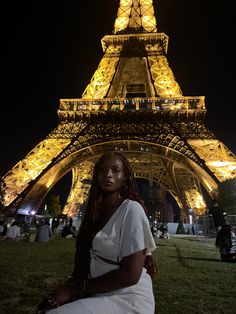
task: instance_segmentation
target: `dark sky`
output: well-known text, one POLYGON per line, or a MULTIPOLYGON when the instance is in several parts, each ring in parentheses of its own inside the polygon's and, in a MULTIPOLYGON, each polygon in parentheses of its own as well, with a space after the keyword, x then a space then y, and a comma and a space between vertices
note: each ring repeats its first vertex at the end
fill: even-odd
MULTIPOLYGON (((79 0, 75 1, 38 1, 17 1, 7 2, 5 8, 2 12, 2 48, 3 56, 2 60, 1 127, 0 175, 4 174, 9 170, 43 139, 58 123, 57 113, 60 98, 80 98, 85 88, 89 82, 103 54, 100 41, 105 34, 111 34, 117 12, 119 1, 115 0, 83 1, 79 0)), ((233 113, 236 101, 233 92, 236 88, 235 83, 235 55, 232 47, 235 36, 235 13, 230 2, 222 2, 221 6, 214 1, 204 0, 154 0, 159 31, 165 31, 169 38, 168 60, 178 83, 182 89, 184 96, 205 96, 207 110, 206 121, 207 126, 214 132, 218 139, 223 142, 236 154, 235 126, 236 122, 233 113)))

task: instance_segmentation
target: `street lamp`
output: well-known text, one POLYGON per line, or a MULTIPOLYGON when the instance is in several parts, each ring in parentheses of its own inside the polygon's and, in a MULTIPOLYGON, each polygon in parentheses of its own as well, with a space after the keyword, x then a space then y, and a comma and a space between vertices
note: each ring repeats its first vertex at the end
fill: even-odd
POLYGON ((192 226, 193 219, 193 216, 192 215, 193 209, 191 208, 190 207, 188 211, 189 215, 189 222, 192 226))

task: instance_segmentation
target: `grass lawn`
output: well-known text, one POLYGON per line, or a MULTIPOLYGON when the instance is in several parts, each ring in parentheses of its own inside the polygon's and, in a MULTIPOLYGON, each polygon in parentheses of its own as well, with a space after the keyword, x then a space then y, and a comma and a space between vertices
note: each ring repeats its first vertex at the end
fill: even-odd
MULTIPOLYGON (((156 314, 183 314, 188 313, 236 314, 236 264, 227 264, 220 261, 218 252, 214 245, 214 240, 195 237, 173 237, 169 240, 157 239, 156 242, 158 247, 154 254, 158 267, 158 274, 154 282, 154 291, 156 299, 156 314)), ((73 268, 73 258, 75 243, 75 239, 67 239, 57 238, 46 244, 35 242, 16 242, 0 241, 0 269, 1 273, 0 288, 0 314, 24 314, 33 313, 33 307, 42 297, 60 282, 69 276, 73 268)))

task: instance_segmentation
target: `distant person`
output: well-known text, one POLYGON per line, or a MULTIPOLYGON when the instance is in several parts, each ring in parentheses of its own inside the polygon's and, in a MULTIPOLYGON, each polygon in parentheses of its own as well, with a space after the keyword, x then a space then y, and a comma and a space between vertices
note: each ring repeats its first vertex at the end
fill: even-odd
POLYGON ((2 239, 5 239, 7 230, 7 225, 5 221, 3 220, 1 221, 0 222, 0 235, 2 239))
POLYGON ((163 234, 166 230, 167 232, 167 226, 163 221, 160 227, 160 230, 163 234))
POLYGON ((159 238, 162 239, 170 239, 170 236, 167 230, 167 228, 166 224, 162 223, 161 227, 160 225, 160 229, 159 238))
POLYGON ((151 231, 154 238, 157 234, 157 228, 153 223, 151 226, 151 231))
POLYGON ((59 219, 57 218, 53 218, 52 223, 52 231, 54 234, 58 234, 59 219))
POLYGON ((227 220, 226 216, 223 215, 223 208, 218 204, 216 200, 214 200, 212 201, 212 205, 209 209, 209 214, 212 215, 214 223, 215 228, 218 229, 223 225, 225 225, 227 224, 227 220))
POLYGON ((6 239, 9 240, 13 240, 17 241, 22 239, 21 230, 19 226, 18 225, 17 221, 13 221, 11 225, 7 228, 6 235, 6 239))
POLYGON ((0 235, 4 235, 2 234, 4 231, 4 225, 5 221, 0 221, 0 235))
POLYGON ((66 223, 61 232, 61 237, 64 238, 69 238, 76 237, 76 231, 72 224, 73 221, 71 219, 70 221, 66 223))
POLYGON ((226 225, 222 225, 222 226, 218 233, 216 237, 215 245, 219 250, 221 257, 222 262, 227 262, 236 263, 236 236, 234 230, 231 225, 227 224, 226 225))
POLYGON ((38 242, 47 242, 52 239, 52 231, 50 227, 48 222, 42 219, 37 227, 35 241, 38 242))

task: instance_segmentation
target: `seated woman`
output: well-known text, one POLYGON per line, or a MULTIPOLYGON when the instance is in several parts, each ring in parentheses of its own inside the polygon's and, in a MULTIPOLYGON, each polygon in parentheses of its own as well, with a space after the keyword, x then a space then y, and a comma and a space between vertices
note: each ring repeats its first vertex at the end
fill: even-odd
POLYGON ((236 236, 234 230, 231 225, 222 225, 221 229, 220 230, 217 235, 215 243, 216 246, 219 250, 221 257, 221 261, 226 262, 236 263, 236 236))
POLYGON ((6 234, 6 239, 8 240, 12 240, 16 241, 23 240, 24 238, 21 233, 21 229, 18 225, 17 221, 13 221, 10 227, 7 229, 6 234))
POLYGON ((77 236, 75 258, 74 271, 71 279, 54 290, 50 296, 39 304, 37 313, 64 314, 95 314, 99 313, 108 314, 134 313, 139 314, 153 314, 155 310, 155 303, 152 284, 152 279, 147 269, 152 268, 151 254, 156 248, 142 200, 140 198, 138 189, 132 169, 125 157, 117 152, 113 152, 102 156, 95 166, 89 197, 83 220, 77 236), (150 264, 144 263, 149 260, 150 264))
POLYGON ((0 236, 5 237, 6 236, 7 228, 6 222, 3 220, 1 220, 0 223, 0 236))
POLYGON ((76 231, 73 225, 72 226, 72 221, 68 222, 67 222, 63 228, 61 233, 61 237, 64 238, 69 238, 76 237, 76 231))
POLYGON ((38 242, 46 242, 50 241, 53 237, 52 235, 52 231, 48 222, 43 219, 41 219, 41 220, 38 226, 37 225, 35 241, 38 242))

